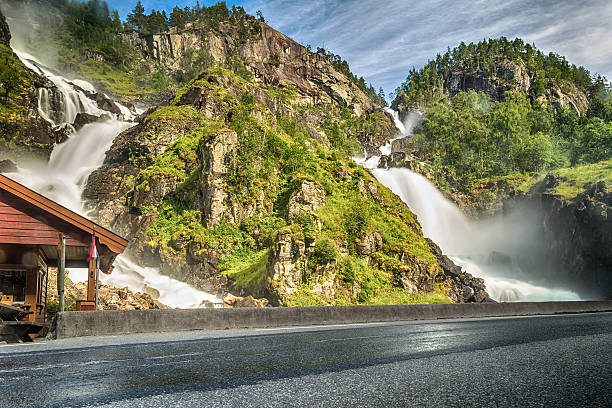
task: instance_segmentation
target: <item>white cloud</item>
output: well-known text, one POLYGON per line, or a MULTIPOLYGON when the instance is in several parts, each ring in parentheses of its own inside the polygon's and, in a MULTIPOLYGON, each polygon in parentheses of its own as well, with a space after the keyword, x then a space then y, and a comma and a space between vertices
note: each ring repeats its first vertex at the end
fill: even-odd
POLYGON ((565 55, 570 62, 585 66, 592 72, 598 72, 612 79, 612 2, 604 0, 577 2, 569 0, 546 0, 535 2, 528 0, 509 0, 502 2, 461 0, 457 1, 425 0, 417 1, 391 0, 384 2, 370 0, 322 1, 297 2, 286 0, 255 0, 246 2, 245 7, 250 12, 260 9, 275 28, 304 44, 311 44, 314 48, 321 46, 341 55, 349 62, 353 71, 378 87, 383 86, 388 93, 401 83, 412 66, 420 67, 429 59, 460 43, 504 36, 510 38, 521 37, 528 42, 533 42, 544 51, 565 55))

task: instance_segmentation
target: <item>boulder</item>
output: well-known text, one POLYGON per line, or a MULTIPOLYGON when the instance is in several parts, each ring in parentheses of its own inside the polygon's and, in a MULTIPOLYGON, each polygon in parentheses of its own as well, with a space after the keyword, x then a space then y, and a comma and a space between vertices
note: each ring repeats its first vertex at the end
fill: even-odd
POLYGON ((223 299, 225 309, 226 308, 239 308, 250 307, 263 308, 267 306, 269 302, 268 300, 264 298, 258 299, 251 296, 242 297, 236 296, 228 292, 223 299))
POLYGON ((80 112, 76 116, 73 125, 74 129, 77 131, 87 124, 104 121, 110 119, 110 117, 106 115, 98 116, 80 112))
POLYGON ((18 170, 16 164, 12 161, 7 159, 5 160, 0 160, 0 173, 8 173, 17 172, 18 170))

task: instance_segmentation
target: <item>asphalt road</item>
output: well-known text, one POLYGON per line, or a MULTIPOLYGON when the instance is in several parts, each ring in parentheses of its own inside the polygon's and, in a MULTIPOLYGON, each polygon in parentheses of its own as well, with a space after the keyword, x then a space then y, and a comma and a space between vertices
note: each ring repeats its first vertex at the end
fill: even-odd
POLYGON ((519 407, 612 407, 612 313, 577 315, 357 325, 332 327, 175 333, 70 339, 31 345, 0 346, 0 407, 65 407, 88 406, 126 407, 249 407, 253 406, 340 407, 391 406, 474 407, 514 406, 519 407))

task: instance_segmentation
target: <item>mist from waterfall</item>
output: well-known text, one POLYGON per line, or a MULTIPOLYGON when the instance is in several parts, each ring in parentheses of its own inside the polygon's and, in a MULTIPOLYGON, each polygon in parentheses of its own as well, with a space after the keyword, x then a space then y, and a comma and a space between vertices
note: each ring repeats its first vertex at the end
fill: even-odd
MULTIPOLYGON (((378 181, 389 188, 405 202, 417 216, 425 236, 430 238, 440 246, 444 253, 467 272, 484 279, 488 291, 492 298, 499 301, 530 301, 581 300, 577 294, 563 287, 555 287, 545 271, 542 242, 538 238, 537 221, 539 214, 525 211, 496 217, 480 222, 475 222, 467 218, 457 206, 449 200, 426 178, 405 168, 395 168, 385 169, 377 168, 379 158, 375 156, 359 162, 369 168, 378 181), (532 261, 527 265, 520 265, 517 260, 527 254, 532 261)), ((406 119, 412 122, 398 127, 401 132, 394 140, 406 137, 409 129, 414 125, 415 116, 408 115, 406 119)), ((381 152, 391 152, 391 147, 383 146, 381 152)))
MULTIPOLYGON (((95 87, 86 81, 66 78, 45 66, 33 56, 19 51, 15 51, 23 63, 31 69, 46 77, 55 85, 52 91, 47 88, 38 88, 38 112, 57 129, 64 128, 69 136, 67 140, 55 146, 47 163, 36 159, 20 160, 17 164, 18 171, 6 175, 68 208, 86 216, 82 196, 89 175, 103 163, 107 151, 111 146, 116 136, 133 125, 134 113, 124 106, 115 102, 121 114, 115 114, 100 108, 93 98, 96 93, 95 87), (99 117, 100 121, 84 125, 79 131, 74 131, 73 123, 79 112, 99 117)), ((114 261, 115 269, 111 275, 101 274, 100 279, 102 283, 121 287, 126 286, 133 292, 142 292, 147 286, 156 289, 160 295, 158 300, 171 307, 199 307, 203 300, 212 303, 216 306, 222 305, 222 300, 213 295, 196 289, 183 282, 161 275, 158 268, 141 267, 122 254, 114 261)), ((71 268, 69 276, 75 282, 87 280, 87 269, 71 268)))

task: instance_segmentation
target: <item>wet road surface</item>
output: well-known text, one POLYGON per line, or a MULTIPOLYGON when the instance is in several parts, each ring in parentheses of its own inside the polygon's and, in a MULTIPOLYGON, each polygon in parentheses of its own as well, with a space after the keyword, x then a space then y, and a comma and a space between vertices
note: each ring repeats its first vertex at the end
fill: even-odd
POLYGON ((92 406, 123 407, 230 407, 271 406, 288 407, 423 406, 612 407, 612 313, 599 314, 395 323, 309 328, 146 334, 61 340, 32 345, 0 346, 0 407, 69 407, 92 406))

